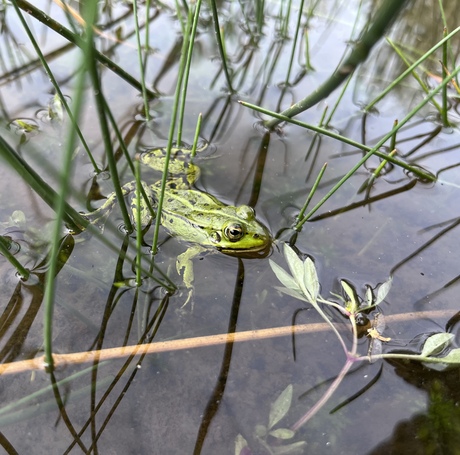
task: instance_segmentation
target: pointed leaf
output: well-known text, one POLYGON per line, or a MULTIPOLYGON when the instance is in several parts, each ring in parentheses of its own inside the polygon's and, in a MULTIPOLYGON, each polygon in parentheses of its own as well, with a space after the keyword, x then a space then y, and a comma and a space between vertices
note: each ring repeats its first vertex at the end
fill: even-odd
POLYGON ((284 287, 280 287, 276 286, 275 289, 285 294, 293 297, 302 301, 308 302, 310 301, 306 299, 300 291, 298 291, 284 287))
POLYGON ((457 349, 452 349, 446 356, 442 358, 443 360, 444 361, 450 365, 460 365, 460 348, 455 348, 457 349))
POLYGON ((437 333, 431 336, 425 341, 421 355, 425 357, 431 356, 435 356, 444 350, 451 342, 454 336, 453 334, 445 332, 437 333))
POLYGON ((424 366, 430 369, 438 371, 443 371, 449 368, 456 367, 460 366, 460 348, 457 348, 450 351, 447 356, 440 358, 444 361, 442 363, 426 362, 421 362, 424 366))
POLYGON ((292 276, 288 274, 285 270, 276 263, 270 259, 269 258, 269 262, 270 266, 280 282, 288 289, 299 290, 299 287, 297 283, 292 276))
POLYGON ((348 284, 345 280, 341 280, 341 283, 342 287, 348 298, 350 303, 348 306, 352 308, 348 308, 350 312, 355 313, 358 311, 359 306, 357 302, 355 297, 355 293, 353 287, 348 284))
POLYGON ((390 276, 388 280, 380 285, 378 289, 377 296, 375 304, 376 305, 380 304, 386 297, 388 294, 391 288, 392 284, 392 276, 390 276))
POLYGON ((269 432, 270 435, 276 438, 283 439, 290 439, 294 437, 295 433, 294 431, 286 428, 281 428, 279 429, 273 430, 269 432))
POLYGON ((289 409, 291 405, 293 391, 293 387, 290 383, 279 396, 271 406, 270 411, 268 428, 271 429, 285 416, 289 409))
POLYGON ((365 293, 366 306, 372 306, 373 302, 373 295, 372 288, 368 285, 366 285, 366 295, 365 293))
POLYGON ((310 302, 315 304, 317 300, 319 292, 319 283, 318 279, 315 265, 311 258, 308 257, 304 263, 304 282, 306 290, 309 294, 310 302))
POLYGON ((247 442, 241 434, 238 434, 236 438, 235 439, 235 455, 240 455, 247 446, 247 442))
POLYGON ((298 257, 294 250, 285 242, 284 249, 284 254, 290 270, 294 279, 298 282, 299 285, 303 284, 304 280, 303 281, 304 273, 304 269, 302 260, 298 257))

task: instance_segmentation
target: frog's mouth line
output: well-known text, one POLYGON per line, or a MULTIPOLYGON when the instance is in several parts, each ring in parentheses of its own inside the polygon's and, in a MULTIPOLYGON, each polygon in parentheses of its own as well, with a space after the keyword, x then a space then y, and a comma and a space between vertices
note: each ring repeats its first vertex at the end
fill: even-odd
POLYGON ((250 249, 238 249, 222 248, 218 249, 221 253, 232 256, 237 256, 243 258, 264 258, 270 255, 273 249, 270 241, 270 243, 260 248, 250 249))

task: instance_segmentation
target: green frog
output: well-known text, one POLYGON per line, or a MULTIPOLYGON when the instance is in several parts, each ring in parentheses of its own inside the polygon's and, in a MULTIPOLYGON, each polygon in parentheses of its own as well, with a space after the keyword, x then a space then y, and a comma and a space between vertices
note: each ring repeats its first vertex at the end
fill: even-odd
MULTIPOLYGON (((200 168, 191 161, 189 148, 172 148, 161 215, 161 224, 171 235, 191 244, 188 249, 177 257, 176 268, 188 291, 188 296, 184 305, 192 298, 194 276, 192 259, 201 253, 207 251, 219 251, 225 254, 243 257, 264 257, 269 253, 272 240, 267 228, 257 220, 253 209, 246 205, 234 206, 226 205, 208 193, 195 189, 193 185, 199 179, 200 168)), ((161 180, 149 185, 142 181, 143 189, 149 200, 149 205, 141 198, 140 205, 134 197, 130 207, 136 220, 136 211, 141 211, 141 225, 147 227, 153 219, 151 208, 156 209, 161 187, 161 180)), ((157 148, 136 156, 140 162, 158 171, 163 171, 165 160, 165 149, 157 148)), ((116 203, 116 197, 113 192, 101 207, 86 215, 92 223, 102 228, 107 216, 116 203)), ((122 187, 124 196, 135 192, 136 184, 133 180, 122 187)))

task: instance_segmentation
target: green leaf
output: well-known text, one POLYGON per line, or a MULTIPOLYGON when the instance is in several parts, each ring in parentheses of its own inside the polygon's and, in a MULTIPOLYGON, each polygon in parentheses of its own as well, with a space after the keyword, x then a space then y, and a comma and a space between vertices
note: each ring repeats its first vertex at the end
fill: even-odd
POLYGON ((444 350, 451 342, 454 336, 453 334, 445 332, 437 333, 431 336, 425 341, 421 355, 422 356, 427 357, 431 356, 435 356, 444 350))
POLYGON ((310 301, 306 299, 300 291, 298 291, 284 287, 280 287, 276 286, 275 289, 285 294, 293 297, 300 300, 307 302, 309 302, 310 301))
POLYGON ((375 303, 375 306, 379 304, 385 299, 389 292, 391 288, 392 284, 392 276, 390 276, 388 280, 380 285, 378 289, 377 296, 375 303))
POLYGON ((235 439, 235 455, 240 455, 243 449, 248 446, 247 442, 241 434, 238 434, 236 438, 235 439))
MULTIPOLYGON (((451 367, 455 367, 460 365, 460 347, 452 350, 444 357, 440 358, 442 361, 442 363, 438 363, 428 362, 427 361, 423 362, 423 365, 430 369, 438 371, 443 371, 451 367)), ((434 358, 436 357, 431 357, 434 358)))
POLYGON ((290 439, 295 436, 295 432, 292 430, 285 428, 279 428, 281 429, 276 429, 269 432, 270 435, 276 438, 283 439, 290 439))
POLYGON ((271 406, 270 411, 268 428, 270 429, 274 427, 286 414, 290 408, 292 399, 293 389, 292 384, 288 385, 271 406))
POLYGON ((315 304, 317 300, 319 292, 319 283, 315 266, 313 261, 308 257, 304 263, 304 281, 305 287, 309 295, 305 297, 310 298, 310 303, 315 304))
POLYGON ((269 258, 269 263, 272 270, 274 272, 278 279, 286 288, 294 290, 300 290, 300 289, 297 283, 292 276, 288 274, 285 270, 276 263, 270 259, 269 258))
POLYGON ((368 284, 366 287, 365 301, 366 299, 366 306, 372 306, 373 302, 373 294, 372 289, 368 284))
POLYGON ((443 362, 454 365, 459 365, 460 363, 460 348, 455 348, 457 349, 452 349, 446 356, 442 358, 443 362))
POLYGON ((347 306, 347 309, 352 313, 356 313, 358 310, 359 306, 357 301, 356 301, 354 289, 345 281, 341 279, 341 285, 349 300, 349 302, 347 306))
POLYGON ((304 268, 302 260, 298 257, 294 250, 286 243, 284 245, 284 254, 290 270, 294 279, 295 279, 300 287, 301 287, 304 281, 304 268))

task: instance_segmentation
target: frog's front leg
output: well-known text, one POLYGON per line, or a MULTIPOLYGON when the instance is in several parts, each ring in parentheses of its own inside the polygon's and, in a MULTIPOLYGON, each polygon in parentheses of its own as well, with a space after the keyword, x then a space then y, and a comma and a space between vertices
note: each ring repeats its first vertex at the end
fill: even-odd
POLYGON ((205 248, 199 245, 193 245, 184 252, 177 257, 176 266, 177 271, 179 275, 182 275, 184 284, 187 289, 188 295, 183 307, 193 298, 194 287, 193 285, 194 277, 193 264, 192 260, 202 252, 205 251, 205 248))
MULTIPOLYGON (((93 212, 85 213, 84 216, 94 225, 103 231, 106 220, 117 203, 117 197, 115 192, 112 192, 107 198, 103 205, 94 211, 93 212)), ((136 219, 136 210, 141 210, 141 226, 148 225, 152 217, 150 213, 150 210, 142 197, 140 207, 134 198, 131 207, 133 223, 136 219)), ((135 192, 136 188, 136 181, 131 181, 122 186, 122 191, 123 197, 135 192)), ((151 190, 149 186, 143 182, 142 183, 146 195, 152 200, 151 190)))

